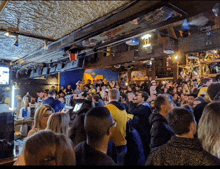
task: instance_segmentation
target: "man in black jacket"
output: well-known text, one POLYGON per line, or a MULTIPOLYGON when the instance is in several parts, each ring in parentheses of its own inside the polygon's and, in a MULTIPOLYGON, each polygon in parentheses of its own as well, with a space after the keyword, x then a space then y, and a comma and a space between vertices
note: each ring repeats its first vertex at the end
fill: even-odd
POLYGON ((173 134, 173 133, 169 126, 168 125, 166 118, 167 115, 173 107, 173 103, 171 99, 168 95, 162 94, 155 99, 155 103, 156 112, 151 114, 149 118, 149 121, 151 125, 150 136, 151 134, 150 147, 152 149, 162 145, 168 142, 173 134))
POLYGON ((116 165, 112 158, 107 155, 107 152, 109 140, 112 133, 116 125, 116 121, 114 121, 111 114, 107 108, 105 107, 97 107, 90 110, 90 111, 86 113, 84 123, 84 128, 86 132, 86 141, 84 141, 80 143, 75 147, 76 159, 76 164, 79 165, 83 166, 88 165, 101 165, 103 166, 116 165))
POLYGON ((161 146, 153 150, 153 151, 148 157, 146 165, 165 166, 205 166, 220 165, 220 159, 212 155, 203 149, 201 143, 198 138, 194 138, 194 134, 196 133, 196 122, 192 112, 186 109, 182 108, 175 108, 169 113, 167 117, 168 123, 174 132, 175 134, 168 143, 161 146))
POLYGON ((150 150, 149 146, 150 140, 150 129, 151 127, 149 123, 149 117, 152 112, 151 111, 149 103, 147 103, 147 98, 148 100, 149 96, 147 92, 140 91, 137 96, 137 101, 136 101, 138 105, 133 110, 132 108, 131 114, 135 115, 134 116, 134 119, 133 126, 138 132, 141 138, 142 143, 143 145, 145 157, 147 158, 148 154, 149 156, 150 150))

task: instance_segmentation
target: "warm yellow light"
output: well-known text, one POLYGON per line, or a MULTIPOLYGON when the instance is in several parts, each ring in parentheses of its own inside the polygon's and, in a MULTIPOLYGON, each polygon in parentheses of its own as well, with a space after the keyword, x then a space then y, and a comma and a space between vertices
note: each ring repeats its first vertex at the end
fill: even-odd
POLYGON ((147 44, 142 46, 145 48, 151 46, 151 44, 147 44))
POLYGON ((16 37, 16 34, 8 32, 7 31, 4 35, 8 37, 16 37))
POLYGON ((152 36, 149 34, 147 34, 143 36, 142 35, 141 39, 148 39, 152 36))
POLYGON ((9 36, 9 32, 7 32, 3 35, 8 36, 9 36))
POLYGON ((174 59, 177 60, 178 58, 178 56, 175 56, 174 59))

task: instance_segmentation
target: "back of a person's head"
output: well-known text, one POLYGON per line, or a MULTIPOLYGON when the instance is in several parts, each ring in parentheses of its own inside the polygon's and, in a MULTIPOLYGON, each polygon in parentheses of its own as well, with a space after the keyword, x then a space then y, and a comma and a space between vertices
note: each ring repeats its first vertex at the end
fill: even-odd
POLYGON ((93 94, 92 97, 96 102, 98 102, 100 97, 99 96, 98 94, 93 94))
POLYGON ((117 102, 120 98, 120 92, 119 91, 115 89, 111 89, 109 92, 109 96, 110 100, 117 100, 117 102))
POLYGON ((93 107, 92 102, 93 101, 89 100, 83 99, 83 104, 82 109, 85 108, 91 109, 93 107))
POLYGON ((139 91, 140 94, 141 92, 143 99, 144 97, 144 101, 147 101, 148 97, 149 99, 149 94, 147 92, 143 91, 139 91))
POLYGON ((49 90, 48 93, 48 95, 52 96, 55 95, 55 91, 53 90, 49 90))
POLYGON ((34 117, 34 127, 39 129, 42 128, 41 121, 42 117, 46 114, 47 111, 52 111, 52 113, 55 113, 54 109, 49 105, 47 104, 43 105, 41 105, 36 111, 34 117))
POLYGON ((202 115, 204 109, 208 103, 204 101, 205 102, 202 102, 197 105, 193 108, 193 112, 195 117, 196 122, 199 123, 199 121, 202 115))
POLYGON ((205 102, 205 101, 204 97, 203 97, 199 96, 201 97, 197 97, 193 100, 196 101, 200 101, 201 103, 205 102))
POLYGON ((167 117, 167 120, 169 125, 172 129, 175 134, 177 135, 181 135, 186 134, 190 132, 190 124, 195 121, 193 113, 189 110, 185 108, 173 108, 169 113, 167 117))
POLYGON ((165 94, 162 94, 158 96, 157 97, 154 102, 155 107, 157 111, 161 111, 161 105, 164 105, 166 101, 166 98, 169 96, 165 94))
POLYGON ((126 94, 124 93, 122 93, 120 94, 123 99, 127 102, 128 100, 128 98, 126 94))
POLYGON ((214 101, 220 101, 220 90, 217 95, 214 97, 214 101))
POLYGON ((92 96, 88 94, 87 96, 87 100, 92 101, 92 96))
POLYGON ((95 107, 86 113, 84 123, 84 128, 86 132, 87 138, 91 140, 92 141, 98 141, 102 139, 107 133, 110 127, 111 127, 112 121, 113 121, 112 116, 108 109, 105 107, 95 107))
POLYGON ((84 108, 82 108, 76 115, 72 123, 72 125, 68 132, 68 136, 72 141, 75 147, 78 143, 79 143, 86 140, 86 133, 84 127, 84 122, 85 114, 91 109, 87 107, 84 108))
POLYGON ((203 84, 205 84, 211 80, 213 79, 210 78, 204 78, 202 81, 203 84))
POLYGON ((216 78, 216 82, 220 82, 220 74, 217 74, 215 80, 216 78))
POLYGON ((220 125, 220 101, 214 101, 210 103, 205 107, 201 117, 198 124, 198 138, 201 140, 203 148, 210 153, 216 156, 217 155, 217 151, 216 153, 213 148, 218 140, 220 140, 220 131, 219 133, 220 125))
POLYGON ((56 113, 52 114, 49 118, 47 124, 47 128, 45 129, 50 130, 56 133, 59 133, 67 135, 67 131, 69 126, 70 118, 68 114, 64 113, 56 113))
POLYGON ((186 104, 182 106, 185 110, 186 109, 192 113, 193 113, 193 109, 187 104, 186 104))
POLYGON ((214 100, 215 96, 217 95, 220 90, 220 83, 218 82, 214 83, 211 83, 211 84, 208 88, 207 92, 211 100, 214 100))
POLYGON ((75 165, 76 163, 75 157, 75 153, 73 149, 72 141, 66 136, 62 134, 57 134, 51 131, 45 130, 43 130, 36 133, 27 139, 24 146, 24 156, 25 164, 28 165, 34 166, 53 165, 75 165))

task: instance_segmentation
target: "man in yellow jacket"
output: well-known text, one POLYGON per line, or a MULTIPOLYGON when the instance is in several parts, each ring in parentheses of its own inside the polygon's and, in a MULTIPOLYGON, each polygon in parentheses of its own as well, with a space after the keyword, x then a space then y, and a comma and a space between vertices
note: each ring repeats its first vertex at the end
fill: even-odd
POLYGON ((123 165, 124 162, 123 161, 124 157, 127 152, 127 140, 125 139, 126 135, 126 125, 128 120, 134 117, 131 115, 127 114, 125 106, 122 103, 118 102, 120 97, 120 93, 119 91, 115 89, 111 89, 109 92, 109 99, 110 101, 108 105, 106 106, 111 113, 113 117, 114 120, 117 121, 117 125, 112 134, 110 141, 113 141, 116 147, 117 151, 117 164, 119 165, 123 165))

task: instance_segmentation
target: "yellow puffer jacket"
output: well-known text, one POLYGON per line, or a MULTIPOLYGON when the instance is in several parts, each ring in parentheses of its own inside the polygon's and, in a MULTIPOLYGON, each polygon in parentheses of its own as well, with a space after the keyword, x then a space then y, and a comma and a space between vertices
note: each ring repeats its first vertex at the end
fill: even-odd
POLYGON ((126 129, 127 121, 129 121, 132 117, 133 119, 133 115, 128 115, 125 109, 119 108, 112 104, 109 104, 106 106, 111 113, 113 117, 114 120, 118 122, 117 123, 116 127, 113 131, 112 136, 111 135, 110 141, 113 141, 115 144, 115 146, 122 146, 127 144, 127 142, 125 138, 126 136, 126 129))

